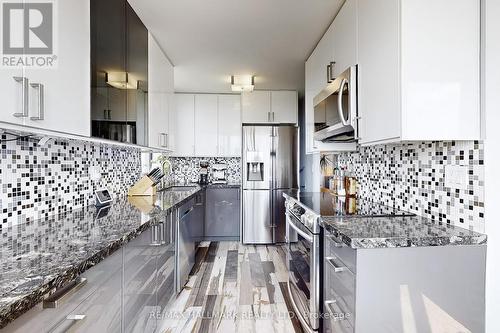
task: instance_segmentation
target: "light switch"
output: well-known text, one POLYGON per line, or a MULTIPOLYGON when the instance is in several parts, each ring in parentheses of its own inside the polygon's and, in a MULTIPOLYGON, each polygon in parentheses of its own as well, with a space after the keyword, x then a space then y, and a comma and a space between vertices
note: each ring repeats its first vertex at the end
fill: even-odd
POLYGON ((98 181, 101 179, 101 175, 100 168, 97 166, 90 166, 89 169, 89 175, 92 181, 98 181))
POLYGON ((452 165, 445 165, 445 186, 447 187, 459 189, 467 189, 468 185, 468 166, 452 165))

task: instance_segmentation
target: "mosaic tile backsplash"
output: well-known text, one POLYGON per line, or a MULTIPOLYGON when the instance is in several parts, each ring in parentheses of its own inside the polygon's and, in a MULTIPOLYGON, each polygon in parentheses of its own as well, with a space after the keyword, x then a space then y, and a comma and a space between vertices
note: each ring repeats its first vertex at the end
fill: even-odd
POLYGON ((479 232, 484 232, 484 154, 482 142, 473 141, 455 142, 428 142, 394 145, 383 145, 367 147, 359 147, 359 151, 354 153, 343 153, 338 156, 338 163, 349 173, 357 178, 359 183, 359 196, 366 197, 438 221, 472 229, 479 232), (446 170, 451 172, 448 166, 464 166, 467 170, 467 183, 463 186, 445 187, 446 170))
POLYGON ((93 144, 81 141, 52 139, 44 145, 39 146, 37 139, 27 138, 7 142, 3 140, 12 139, 12 136, 1 135, 2 140, 0 148, 1 161, 0 176, 0 198, 1 226, 13 225, 46 217, 84 207, 94 203, 94 190, 106 186, 115 196, 125 195, 127 190, 141 176, 141 150, 134 148, 123 148, 114 146, 93 144), (89 171, 89 167, 97 167, 101 175, 100 180, 92 180, 89 171))
POLYGON ((172 165, 172 173, 169 180, 175 182, 197 182, 199 179, 200 161, 209 161, 209 181, 212 181, 211 172, 211 165, 218 163, 227 164, 227 169, 226 176, 229 183, 241 183, 241 158, 216 158, 212 157, 208 158, 191 158, 171 157, 170 161, 172 165))

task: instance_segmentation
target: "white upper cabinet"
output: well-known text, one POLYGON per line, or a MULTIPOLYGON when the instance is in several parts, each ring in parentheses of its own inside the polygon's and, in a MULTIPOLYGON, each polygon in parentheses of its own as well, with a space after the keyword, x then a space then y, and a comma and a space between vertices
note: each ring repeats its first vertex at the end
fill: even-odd
POLYGON ((356 0, 347 0, 341 8, 334 21, 321 39, 316 47, 306 62, 305 67, 305 112, 306 152, 307 154, 325 151, 348 151, 354 148, 353 144, 333 143, 325 143, 314 140, 315 125, 313 100, 316 95, 328 85, 328 66, 332 66, 332 73, 334 77, 346 70, 350 66, 356 65, 357 61, 357 34, 356 30, 357 26, 356 0))
POLYGON ((218 96, 210 94, 200 94, 195 96, 195 121, 194 125, 195 133, 195 155, 201 157, 209 157, 218 155, 218 96))
POLYGON ((174 122, 176 130, 175 133, 175 145, 174 156, 194 156, 195 154, 195 96, 191 94, 175 94, 175 113, 174 122))
POLYGON ((218 156, 227 157, 236 157, 241 156, 241 143, 242 139, 241 116, 241 99, 240 95, 218 95, 218 147, 219 149, 218 156))
POLYGON ((387 142, 437 140, 471 140, 480 138, 480 5, 479 1, 465 0, 443 0, 439 1, 427 0, 358 0, 358 57, 359 61, 358 84, 358 105, 361 118, 360 128, 361 144, 371 144, 387 142))
POLYGON ((298 99, 296 91, 252 91, 254 92, 242 93, 241 97, 242 103, 242 123, 249 124, 269 124, 278 123, 297 124, 298 111, 297 100, 298 99))
POLYGON ((176 110, 173 114, 175 131, 171 130, 175 146, 173 156, 190 157, 236 157, 241 156, 241 99, 240 95, 195 94, 176 94, 176 110))
POLYGON ((174 68, 151 34, 148 35, 148 89, 149 113, 148 122, 149 126, 148 135, 148 145, 151 147, 174 150, 174 140, 172 130, 173 114, 175 105, 174 96, 174 68))
POLYGON ((358 63, 357 56, 357 0, 347 0, 336 17, 332 25, 333 56, 334 63, 332 67, 333 77, 336 77, 348 68, 357 64, 358 63))
POLYGON ((242 114, 242 123, 267 123, 271 121, 271 91, 252 91, 254 92, 243 93, 241 94, 242 114))
MULTIPOLYGON (((57 9, 53 13, 57 18, 58 25, 54 27, 53 36, 44 36, 53 38, 53 55, 41 56, 35 55, 37 65, 45 62, 46 66, 40 67, 30 65, 23 68, 0 68, 0 98, 2 102, 2 110, 0 114, 0 121, 86 136, 90 135, 90 0, 67 0, 57 2, 57 9), (14 78, 18 78, 18 83, 14 78)), ((13 56, 21 58, 25 56, 32 60, 33 54, 30 48, 32 39, 24 41, 24 52, 13 56)), ((37 45, 51 45, 47 40, 39 40, 37 45)))
POLYGON ((298 96, 296 91, 271 91, 271 111, 272 113, 271 118, 274 123, 291 124, 296 124, 298 121, 298 96))

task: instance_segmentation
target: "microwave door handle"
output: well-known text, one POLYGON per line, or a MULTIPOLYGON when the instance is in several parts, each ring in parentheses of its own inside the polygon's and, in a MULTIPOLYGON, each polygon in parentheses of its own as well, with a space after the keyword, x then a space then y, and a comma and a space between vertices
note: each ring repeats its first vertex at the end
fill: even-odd
POLYGON ((344 117, 343 110, 343 106, 342 102, 343 98, 343 91, 344 87, 347 82, 346 78, 342 79, 339 90, 337 102, 338 102, 338 112, 343 125, 345 126, 349 126, 350 124, 344 117))

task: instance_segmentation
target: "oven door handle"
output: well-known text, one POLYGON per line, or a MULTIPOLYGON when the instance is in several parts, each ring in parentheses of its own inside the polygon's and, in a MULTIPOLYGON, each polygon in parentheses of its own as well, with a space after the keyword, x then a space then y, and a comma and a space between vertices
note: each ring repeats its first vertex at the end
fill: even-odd
MULTIPOLYGON (((313 243, 313 237, 308 234, 297 227, 293 222, 294 221, 290 221, 289 225, 301 236, 306 239, 309 243, 313 243)), ((292 217, 289 216, 289 219, 292 220, 292 217)))

